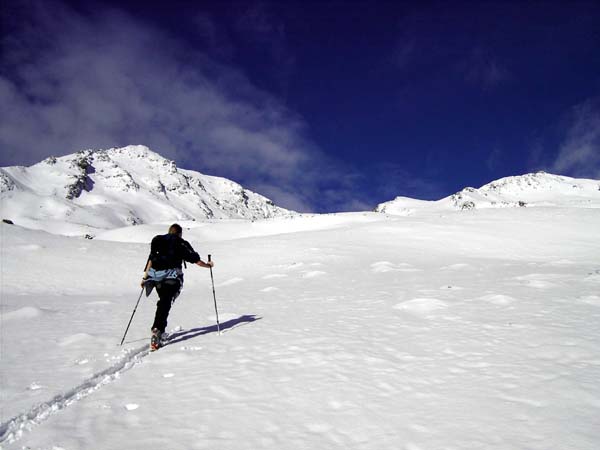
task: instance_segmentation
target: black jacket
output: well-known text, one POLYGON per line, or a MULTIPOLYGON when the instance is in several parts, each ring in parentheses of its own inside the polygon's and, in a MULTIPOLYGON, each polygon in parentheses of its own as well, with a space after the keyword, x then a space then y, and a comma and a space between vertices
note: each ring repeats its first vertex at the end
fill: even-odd
POLYGON ((151 243, 151 249, 149 258, 152 262, 152 268, 159 270, 173 269, 177 268, 181 269, 182 265, 182 261, 186 261, 190 263, 194 264, 200 261, 200 256, 194 250, 190 244, 176 234, 167 234, 163 235, 158 235, 154 237, 151 243))

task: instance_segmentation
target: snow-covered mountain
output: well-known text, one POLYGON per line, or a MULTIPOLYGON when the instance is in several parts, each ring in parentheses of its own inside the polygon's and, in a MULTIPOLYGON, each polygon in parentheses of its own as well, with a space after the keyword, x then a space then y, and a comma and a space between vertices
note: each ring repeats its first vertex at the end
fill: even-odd
POLYGON ((417 211, 430 210, 463 210, 485 208, 527 207, 549 206, 595 208, 600 208, 600 180, 580 179, 550 174, 545 172, 538 172, 523 175, 503 178, 487 184, 477 189, 468 187, 448 197, 435 201, 426 201, 400 197, 378 205, 375 211, 398 215, 411 215, 417 211))
POLYGON ((173 161, 166 159, 144 146, 137 145, 98 151, 87 150, 61 157, 51 157, 30 167, 0 167, 1 217, 30 228, 39 228, 63 234, 76 234, 95 229, 111 229, 129 225, 186 220, 235 218, 250 219, 272 218, 294 213, 274 205, 272 201, 229 180, 178 168, 173 161))

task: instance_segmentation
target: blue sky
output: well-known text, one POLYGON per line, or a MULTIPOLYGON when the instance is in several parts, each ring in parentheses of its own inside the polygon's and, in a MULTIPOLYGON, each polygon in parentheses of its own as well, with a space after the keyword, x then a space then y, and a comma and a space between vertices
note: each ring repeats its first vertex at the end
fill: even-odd
POLYGON ((0 120, 0 165, 31 164, 52 154, 60 156, 80 149, 145 144, 184 167, 230 178, 272 198, 277 204, 298 210, 323 212, 372 209, 376 204, 400 195, 428 199, 442 198, 466 186, 479 186, 497 178, 541 169, 570 176, 600 178, 600 14, 599 2, 280 2, 105 1, 6 1, 2 11, 2 54, 0 62, 0 99, 6 112, 0 120))

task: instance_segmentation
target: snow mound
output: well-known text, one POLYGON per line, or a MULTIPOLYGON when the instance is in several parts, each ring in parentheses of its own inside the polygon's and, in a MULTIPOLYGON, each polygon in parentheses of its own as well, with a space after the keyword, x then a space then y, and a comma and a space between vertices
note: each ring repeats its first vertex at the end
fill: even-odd
POLYGON ((63 347, 66 346, 88 342, 94 339, 90 334, 84 333, 75 333, 77 334, 70 335, 63 338, 59 341, 58 345, 63 347))
POLYGON ((600 306, 600 296, 596 295, 590 295, 588 296, 584 296, 579 299, 581 302, 590 305, 596 306, 600 306))
POLYGON ((326 275, 326 272, 316 270, 318 271, 309 271, 305 272, 302 274, 302 278, 314 278, 326 275))
POLYGON ((491 294, 480 297, 480 300, 491 303, 497 305, 507 305, 512 303, 516 301, 513 297, 507 295, 499 294, 491 294))
POLYGON ((468 187, 448 197, 435 201, 427 201, 398 197, 394 200, 379 204, 376 208, 377 212, 403 216, 413 215, 417 212, 430 211, 467 210, 489 208, 550 207, 550 206, 592 208, 600 208, 600 180, 580 179, 551 174, 544 172, 538 172, 517 176, 513 176, 500 179, 487 184, 477 189, 468 187))
POLYGON ((407 312, 416 315, 425 317, 438 310, 447 308, 449 306, 443 301, 438 299, 432 298, 416 298, 414 299, 400 303, 394 306, 395 309, 407 312))
POLYGON ((279 290, 279 288, 271 286, 264 288, 259 291, 263 292, 273 292, 279 290))
POLYGON ((436 203, 432 201, 421 200, 400 196, 394 199, 393 201, 380 204, 376 209, 379 212, 402 216, 410 216, 419 210, 429 208, 433 206, 436 203))
POLYGON ((371 264, 371 269, 373 273, 385 273, 390 272, 395 270, 394 265, 394 264, 388 261, 382 261, 371 264))
POLYGON ((27 306, 21 308, 17 310, 2 314, 1 317, 2 321, 25 320, 33 319, 42 315, 43 311, 36 307, 27 306))

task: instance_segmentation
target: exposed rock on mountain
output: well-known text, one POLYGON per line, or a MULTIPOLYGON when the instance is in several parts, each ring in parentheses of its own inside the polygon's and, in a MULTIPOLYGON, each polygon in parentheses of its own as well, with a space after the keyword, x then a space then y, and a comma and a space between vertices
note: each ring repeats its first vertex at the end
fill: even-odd
POLYGON ((6 167, 0 169, 0 187, 2 199, 2 216, 7 217, 24 226, 68 234, 78 234, 87 229, 106 229, 138 224, 187 220, 238 218, 243 219, 261 219, 293 214, 294 212, 275 206, 271 200, 244 188, 233 181, 178 168, 174 162, 166 159, 144 146, 130 146, 97 151, 87 150, 61 157, 50 157, 39 163, 29 167, 6 167))

